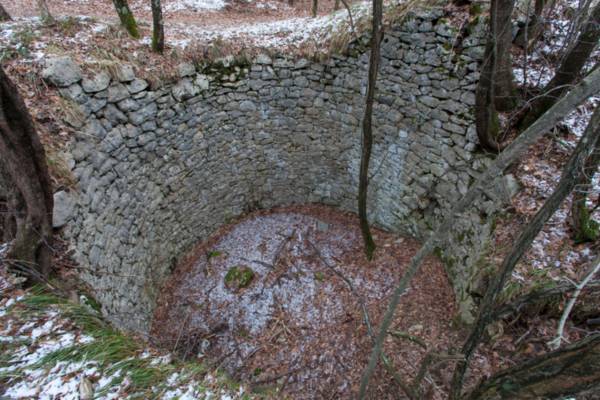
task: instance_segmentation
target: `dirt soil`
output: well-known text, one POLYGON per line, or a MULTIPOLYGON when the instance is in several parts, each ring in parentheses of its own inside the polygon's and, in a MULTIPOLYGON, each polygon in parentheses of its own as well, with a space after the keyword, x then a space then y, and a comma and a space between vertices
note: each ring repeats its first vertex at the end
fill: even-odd
MULTIPOLYGON (((162 5, 165 26, 181 25, 183 27, 209 29, 233 27, 244 24, 250 24, 311 16, 312 0, 294 0, 290 1, 270 0, 163 0, 162 5), (204 7, 214 4, 214 9, 204 7), (225 3, 221 9, 218 3, 225 3)), ((87 16, 96 18, 103 21, 118 23, 118 17, 111 0, 46 0, 52 14, 56 16, 87 16)), ((34 17, 39 15, 35 0, 13 0, 1 2, 12 17, 34 17)), ((128 0, 129 6, 139 24, 143 27, 151 27, 152 19, 150 0, 128 0)), ((326 15, 334 10, 335 0, 318 0, 318 15, 326 15)), ((347 1, 350 5, 356 1, 347 1)))
MULTIPOLYGON (((280 394, 297 399, 332 398, 349 398, 357 392, 358 383, 372 345, 361 304, 363 300, 372 325, 377 328, 394 287, 419 245, 416 241, 376 230, 375 239, 379 247, 373 261, 368 262, 363 254, 362 241, 356 217, 324 206, 311 205, 290 207, 252 213, 233 224, 224 227, 207 241, 199 245, 176 270, 162 292, 155 316, 152 333, 154 340, 188 358, 200 358, 222 367, 235 377, 250 383, 256 389, 268 387, 280 394), (232 268, 254 272, 249 286, 241 287, 230 281, 232 268)), ((391 331, 408 333, 420 339, 421 343, 390 335, 384 347, 399 372, 412 378, 426 352, 438 349, 446 351, 456 343, 456 331, 450 328, 455 310, 453 293, 440 260, 430 256, 399 305, 391 331)), ((369 391, 377 399, 396 398, 399 390, 382 368, 369 391)), ((433 398, 443 398, 442 391, 449 378, 442 369, 432 374, 430 387, 433 398)))

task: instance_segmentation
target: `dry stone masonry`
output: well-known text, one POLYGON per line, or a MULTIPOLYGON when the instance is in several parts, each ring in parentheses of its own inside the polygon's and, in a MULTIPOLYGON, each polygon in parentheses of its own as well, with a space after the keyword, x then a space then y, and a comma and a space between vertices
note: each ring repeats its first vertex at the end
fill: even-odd
MULTIPOLYGON (((78 183, 77 190, 57 195, 61 215, 55 219, 66 225, 65 232, 76 250, 76 258, 83 267, 82 278, 92 286, 107 315, 121 327, 146 332, 159 287, 183 254, 226 222, 248 210, 298 203, 320 202, 355 211, 360 155, 360 121, 363 111, 368 63, 367 36, 352 43, 346 55, 335 55, 325 62, 260 55, 252 63, 228 58, 199 70, 189 63, 180 65, 178 82, 154 90, 127 65, 85 77, 71 59, 52 59, 43 74, 73 106, 66 120, 80 131, 71 145, 72 171, 78 183)), ((479 60, 483 51, 481 26, 475 26, 457 49, 454 44, 459 33, 444 21, 440 10, 416 13, 399 25, 388 29, 382 44, 382 59, 374 117, 375 145, 373 151, 370 203, 372 222, 387 229, 419 237, 427 235, 447 208, 465 192, 474 176, 484 168, 487 159, 476 153, 477 144, 472 112, 479 60)), ((468 310, 470 289, 480 252, 484 250, 492 227, 481 223, 480 210, 462 217, 443 255, 459 302, 468 310)), ((492 211, 493 203, 480 205, 492 211)))

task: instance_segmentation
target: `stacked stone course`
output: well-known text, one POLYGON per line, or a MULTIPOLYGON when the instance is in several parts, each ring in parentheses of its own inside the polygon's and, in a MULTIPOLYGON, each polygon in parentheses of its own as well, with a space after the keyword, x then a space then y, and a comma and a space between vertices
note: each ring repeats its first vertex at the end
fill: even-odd
MULTIPOLYGON (((160 285, 183 254, 226 222, 250 209, 311 202, 330 204, 348 210, 355 210, 360 156, 360 121, 363 113, 368 61, 367 36, 353 42, 346 55, 333 55, 326 63, 260 55, 249 65, 226 59, 217 66, 199 71, 187 63, 178 67, 179 81, 154 90, 126 64, 110 75, 104 71, 85 78, 70 59, 53 60, 44 74, 74 106, 76 117, 67 120, 79 130, 68 153, 78 185, 70 194, 75 205, 65 230, 76 250, 76 258, 84 267, 82 276, 93 288, 107 315, 121 327, 146 332, 160 285), (54 78, 65 70, 73 76, 54 78)), ((419 237, 427 236, 448 207, 466 192, 473 177, 484 168, 488 160, 475 152, 477 143, 472 112, 481 50, 481 26, 471 29, 472 35, 462 40, 460 51, 454 47, 458 32, 443 20, 441 10, 417 12, 400 24, 387 30, 382 45, 382 58, 374 116, 375 145, 373 151, 370 193, 371 221, 384 228, 419 237)), ((465 303, 479 253, 484 250, 491 230, 476 213, 469 213, 462 220, 443 254, 460 303, 465 303)))

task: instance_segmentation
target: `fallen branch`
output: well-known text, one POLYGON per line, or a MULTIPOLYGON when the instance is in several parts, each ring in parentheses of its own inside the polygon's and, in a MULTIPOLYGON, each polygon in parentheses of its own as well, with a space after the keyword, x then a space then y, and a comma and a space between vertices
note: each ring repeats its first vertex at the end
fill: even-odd
MULTIPOLYGON (((570 283, 561 283, 561 284, 551 288, 535 290, 519 297, 507 304, 499 306, 494 312, 492 318, 494 321, 502 318, 506 318, 507 316, 520 311, 525 305, 534 304, 541 301, 555 297, 562 296, 565 294, 576 290, 576 286, 570 283)), ((596 280, 594 281, 590 281, 585 288, 600 288, 600 280, 596 280)))
POLYGON ((595 259, 586 275, 580 283, 575 285, 576 289, 575 291, 569 300, 565 308, 560 320, 555 339, 548 343, 549 346, 553 351, 559 348, 564 338, 563 335, 565 324, 583 288, 590 282, 592 278, 600 269, 600 256, 595 259))
POLYGON ((427 350, 427 345, 423 340, 416 336, 410 334, 406 332, 398 331, 388 331, 388 335, 389 334, 394 337, 402 339, 406 339, 415 343, 420 346, 426 350, 427 350))
POLYGON ((462 397, 462 399, 476 400, 499 399, 539 399, 564 398, 580 393, 590 392, 600 387, 600 334, 594 334, 582 340, 558 350, 543 355, 511 368, 499 372, 489 378, 485 379, 467 396, 462 397))

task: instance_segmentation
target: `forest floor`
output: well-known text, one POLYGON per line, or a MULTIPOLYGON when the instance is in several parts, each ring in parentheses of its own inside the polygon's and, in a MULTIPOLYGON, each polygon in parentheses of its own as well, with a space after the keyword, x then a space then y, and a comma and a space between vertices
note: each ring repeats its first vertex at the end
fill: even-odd
MULTIPOLYGON (((59 124, 57 101, 39 79, 36 71, 45 57, 55 54, 69 54, 84 64, 105 60, 134 63, 139 69, 158 70, 160 78, 173 71, 176 64, 200 53, 221 56, 233 51, 260 51, 264 48, 303 51, 328 50, 338 25, 348 32, 347 13, 343 9, 332 15, 333 0, 319 1, 319 18, 310 18, 310 1, 295 1, 293 7, 285 2, 266 0, 223 2, 219 0, 163 0, 168 57, 159 57, 149 51, 150 19, 149 0, 131 0, 130 4, 141 25, 142 39, 136 42, 120 30, 111 0, 47 0, 51 10, 60 20, 55 26, 45 27, 38 22, 34 0, 0 1, 16 21, 0 24, 0 56, 10 75, 14 77, 39 127, 51 159, 69 139, 69 129, 59 124)), ((80 391, 91 385, 106 398, 122 398, 136 393, 165 398, 194 398, 203 396, 222 399, 247 398, 252 396, 250 388, 234 384, 207 364, 191 364, 160 350, 119 334, 103 323, 84 299, 76 296, 71 303, 15 288, 7 277, 0 286, 0 394, 16 398, 78 398, 80 391), (99 351, 108 345, 116 347, 121 355, 99 351)), ((561 170, 600 99, 596 96, 579 107, 553 132, 531 148, 527 156, 511 170, 522 188, 499 221, 491 261, 498 263, 525 224, 549 196, 560 177, 561 170)), ((579 280, 588 262, 598 251, 598 243, 574 244, 570 228, 568 199, 538 236, 513 275, 505 294, 508 299, 540 285, 579 280)), ((524 313, 489 329, 491 339, 473 361, 473 379, 548 350, 547 342, 553 338, 563 305, 549 304, 541 317, 540 310, 524 313)), ((533 94, 550 79, 563 50, 572 11, 580 3, 575 0, 561 0, 549 16, 549 28, 537 47, 527 55, 515 48, 514 72, 521 91, 533 94)), ((248 381, 260 382, 286 372, 267 367, 269 360, 248 362, 244 370, 248 381)), ((590 332, 583 319, 568 322, 565 334, 568 340, 575 340, 590 332)), ((417 362, 424 353, 418 347, 404 342, 401 346, 391 337, 387 346, 397 346, 407 352, 407 359, 417 362)), ((297 340, 297 333, 285 322, 271 333, 279 333, 273 340, 297 340)), ((599 203, 600 183, 596 175, 589 200, 591 205, 599 203)), ((356 2, 353 6, 354 15, 366 17, 370 2, 356 2)), ((447 373, 442 368, 438 378, 432 378, 433 395, 439 397, 440 384, 447 373)), ((439 318, 440 327, 448 322, 441 310, 431 310, 430 318, 439 318)), ((330 276, 331 290, 346 290, 338 278, 330 276)), ((396 240, 380 232, 384 243, 397 250, 396 240)), ((56 187, 68 184, 58 170, 54 177, 56 187)), ((380 391, 392 382, 382 374, 380 391)), ((351 324, 359 325, 360 317, 354 309, 351 324)), ((587 304, 584 297, 578 306, 585 316, 587 304)), ((414 251, 415 243, 408 240, 402 244, 414 251)), ((409 320, 411 324, 400 328, 408 330, 419 323, 409 320)), ((321 283, 314 272, 311 286, 321 283)), ((442 336, 438 344, 447 344, 450 338, 442 336)), ((228 234, 224 232, 214 240, 224 240, 228 234)), ((373 309, 373 319, 377 321, 379 310, 373 309)), ((600 209, 592 216, 600 221, 600 209)), ((221 275, 228 264, 219 265, 221 275)), ((262 346, 259 341, 246 346, 262 346)))
POLYGON ((248 399, 253 398, 244 387, 228 378, 216 368, 209 368, 205 364, 180 361, 169 352, 148 346, 143 340, 120 333, 104 322, 94 301, 82 295, 69 300, 40 289, 20 290, 10 275, 0 274, 0 399, 81 400, 101 399, 106 400, 161 398, 166 399, 192 400, 202 398, 220 400, 248 399))
MULTIPOLYGON (((352 398, 357 395, 361 372, 368 359, 374 334, 365 323, 365 312, 370 325, 377 327, 394 288, 419 246, 417 241, 374 229, 374 236, 379 248, 372 261, 366 261, 357 216, 324 206, 313 205, 288 207, 252 213, 222 228, 205 242, 201 243, 173 274, 163 289, 153 323, 152 340, 186 357, 216 360, 232 376, 254 387, 279 386, 281 394, 295 399, 328 398, 352 398)), ((391 335, 384 348, 390 360, 405 377, 414 378, 423 359, 431 351, 440 352, 454 345, 460 334, 453 328, 454 296, 440 260, 433 256, 426 259, 407 294, 403 296, 390 331, 413 335, 416 342, 391 335)), ((372 384, 371 395, 379 399, 395 398, 397 388, 388 374, 382 372, 372 384)), ((450 369, 440 368, 433 380, 432 399, 442 399, 450 377, 450 369)))

